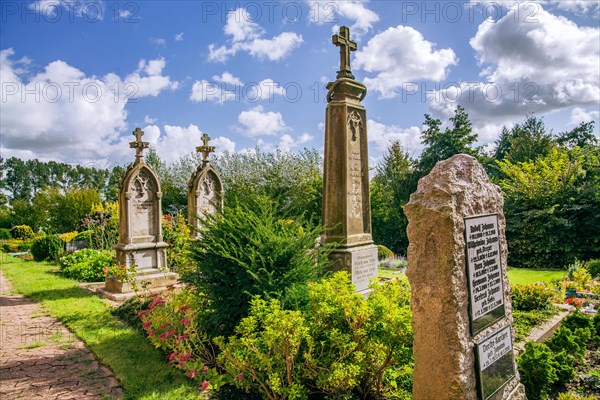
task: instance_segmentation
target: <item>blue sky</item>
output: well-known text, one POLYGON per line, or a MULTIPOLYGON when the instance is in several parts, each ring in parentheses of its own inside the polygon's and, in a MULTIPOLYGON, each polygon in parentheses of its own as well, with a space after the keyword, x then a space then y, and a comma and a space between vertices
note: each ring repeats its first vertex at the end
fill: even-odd
POLYGON ((399 139, 410 153, 418 156, 424 112, 447 121, 458 103, 466 108, 483 145, 495 142, 503 126, 523 121, 527 112, 542 116, 548 127, 558 132, 574 128, 580 121, 599 120, 600 90, 599 1, 456 2, 452 1, 177 1, 42 0, 1 2, 0 55, 2 155, 105 166, 126 163, 134 157, 127 144, 135 127, 141 127, 162 158, 169 162, 193 151, 205 131, 219 151, 247 151, 256 147, 296 151, 304 147, 323 149, 326 83, 334 79, 339 65, 339 49, 331 44, 331 35, 342 25, 349 26, 359 48, 352 56, 352 71, 370 89, 363 105, 367 107, 370 161, 375 165, 391 141, 399 139))

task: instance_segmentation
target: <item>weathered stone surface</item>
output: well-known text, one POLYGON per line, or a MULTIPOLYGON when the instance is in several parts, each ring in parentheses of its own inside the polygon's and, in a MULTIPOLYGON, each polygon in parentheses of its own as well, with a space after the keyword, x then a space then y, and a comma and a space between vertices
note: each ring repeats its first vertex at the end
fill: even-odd
MULTIPOLYGON (((510 298, 510 288, 506 274, 507 248, 505 234, 505 220, 503 214, 503 197, 499 187, 490 183, 485 171, 475 158, 467 155, 457 155, 436 165, 430 174, 420 180, 417 191, 411 195, 410 202, 403 208, 409 221, 408 228, 409 245, 407 274, 412 292, 411 307, 413 311, 414 353, 415 362, 413 396, 414 400, 477 399, 476 366, 474 352, 475 343, 483 339, 507 324, 512 324, 512 314, 510 298), (498 213, 502 274, 504 294, 505 317, 471 337, 469 314, 469 292, 467 279, 464 228, 464 217, 498 213)), ((515 366, 516 376, 495 395, 495 399, 520 399, 524 397, 515 366)))
POLYGON ((204 145, 196 148, 197 152, 202 153, 203 157, 202 163, 192 176, 188 184, 188 223, 192 239, 198 239, 201 235, 201 219, 204 214, 214 215, 223 210, 224 192, 222 182, 219 175, 211 166, 208 158, 209 154, 215 150, 214 146, 208 146, 209 136, 205 133, 202 137, 204 145))
POLYGON ((334 270, 346 270, 351 273, 353 282, 359 291, 366 291, 369 279, 377 276, 376 260, 377 250, 373 243, 371 233, 371 213, 369 189, 368 144, 366 111, 360 102, 366 94, 366 87, 359 82, 355 81, 350 69, 350 51, 356 50, 356 43, 350 40, 348 27, 341 27, 339 35, 333 35, 332 42, 340 47, 340 69, 336 81, 328 84, 328 88, 326 116, 322 222, 325 229, 321 243, 337 243, 341 245, 331 254, 334 270), (375 268, 372 260, 375 254, 375 268))

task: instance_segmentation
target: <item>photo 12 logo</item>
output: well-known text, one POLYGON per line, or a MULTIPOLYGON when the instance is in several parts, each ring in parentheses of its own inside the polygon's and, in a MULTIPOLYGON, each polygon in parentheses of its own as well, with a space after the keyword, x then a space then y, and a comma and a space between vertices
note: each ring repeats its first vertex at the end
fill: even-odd
POLYGON ((123 2, 108 2, 97 0, 87 1, 39 0, 34 2, 16 1, 2 1, 0 4, 0 11, 2 24, 15 19, 23 23, 43 23, 74 22, 77 18, 90 23, 96 23, 105 20, 111 20, 114 22, 131 23, 135 23, 139 22, 138 16, 140 11, 138 2, 131 1, 123 2))
POLYGON ((17 100, 23 103, 30 102, 41 103, 39 102, 53 103, 57 103, 66 99, 69 103, 73 103, 79 99, 89 103, 97 103, 106 95, 110 95, 115 103, 121 102, 134 103, 139 100, 135 97, 139 90, 138 84, 131 82, 115 82, 109 86, 95 81, 91 81, 83 84, 80 82, 33 82, 26 84, 18 82, 2 82, 1 89, 1 101, 3 104, 8 102, 17 100))

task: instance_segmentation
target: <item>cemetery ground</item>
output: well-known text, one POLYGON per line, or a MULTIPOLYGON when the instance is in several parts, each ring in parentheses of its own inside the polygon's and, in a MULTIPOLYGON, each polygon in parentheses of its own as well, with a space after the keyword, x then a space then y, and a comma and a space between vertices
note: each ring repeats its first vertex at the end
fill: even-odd
MULTIPOLYGON (((20 293, 33 302, 41 304, 44 313, 61 321, 95 356, 100 368, 110 369, 123 389, 125 398, 148 399, 175 399, 198 398, 199 392, 198 382, 186 377, 186 372, 175 368, 167 360, 168 353, 154 347, 143 330, 127 324, 114 315, 114 306, 82 287, 78 281, 62 277, 55 263, 29 261, 8 256, 2 252, 2 273, 13 285, 13 294, 20 293)), ((580 318, 574 318, 568 324, 578 326, 571 331, 564 329, 558 331, 558 340, 550 341, 548 346, 538 344, 528 348, 528 356, 519 359, 520 370, 532 368, 531 373, 521 371, 522 380, 543 388, 551 398, 564 399, 575 399, 580 397, 567 397, 566 392, 595 397, 600 391, 600 351, 596 337, 600 321, 596 317, 594 326, 580 318), (550 384, 557 375, 571 378, 562 385, 550 384), (565 351, 574 355, 574 360, 563 359, 565 351), (591 334, 575 329, 591 328, 591 334)), ((595 288, 597 284, 585 273, 575 274, 576 282, 566 277, 567 271, 550 271, 509 269, 509 278, 513 286, 517 339, 522 340, 533 326, 541 324, 557 312, 536 310, 520 311, 529 305, 549 299, 546 285, 557 285, 560 279, 565 278, 559 286, 565 288, 577 285, 582 290, 595 288)), ((50 340, 21 344, 31 352, 53 345, 50 340)), ((402 272, 395 270, 391 275, 406 280, 402 272)), ((580 308, 591 302, 581 298, 581 303, 576 304, 580 308)), ((390 275, 390 271, 382 268, 379 275, 390 275)), ((66 391, 78 389, 65 384, 66 391)), ((2 331, 7 332, 5 320, 2 331)), ((90 361, 83 360, 84 367, 90 361)))

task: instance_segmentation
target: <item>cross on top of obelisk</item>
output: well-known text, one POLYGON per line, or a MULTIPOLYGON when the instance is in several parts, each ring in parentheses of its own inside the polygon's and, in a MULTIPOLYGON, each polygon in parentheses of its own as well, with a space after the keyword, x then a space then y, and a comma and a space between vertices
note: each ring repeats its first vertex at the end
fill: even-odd
POLYGON ((207 164, 209 162, 208 158, 210 154, 211 153, 215 151, 215 147, 213 146, 208 146, 208 143, 211 138, 205 133, 202 135, 202 139, 203 145, 196 148, 197 152, 198 152, 202 153, 203 159, 203 165, 207 164))
POLYGON ((136 128, 132 133, 136 139, 134 142, 130 142, 130 148, 134 148, 136 151, 136 163, 143 161, 144 158, 143 153, 144 149, 148 148, 150 142, 143 142, 141 138, 145 134, 140 128, 136 128))
POLYGON ((355 78, 351 71, 350 64, 350 52, 357 50, 357 43, 351 40, 350 39, 350 31, 348 27, 342 26, 340 29, 340 33, 332 36, 332 43, 340 47, 340 69, 337 74, 337 79, 344 78, 348 78, 353 79, 355 78))

